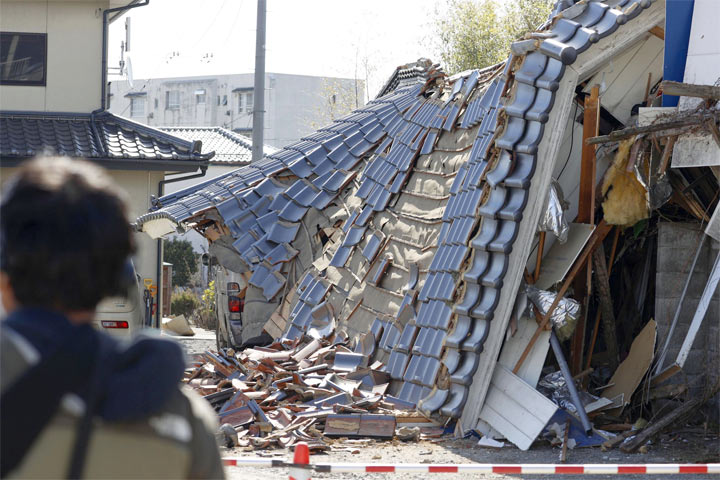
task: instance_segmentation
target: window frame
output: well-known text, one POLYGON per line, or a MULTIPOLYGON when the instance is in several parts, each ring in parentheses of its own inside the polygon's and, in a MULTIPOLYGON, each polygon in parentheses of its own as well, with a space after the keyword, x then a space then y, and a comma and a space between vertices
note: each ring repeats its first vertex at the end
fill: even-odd
POLYGON ((245 112, 243 113, 249 114, 253 113, 254 107, 254 92, 246 92, 244 93, 245 99, 245 112))
POLYGON ((167 89, 166 92, 166 101, 165 110, 176 110, 180 109, 181 105, 181 97, 179 89, 167 89), (177 98, 177 103, 171 104, 171 98, 174 96, 171 94, 176 94, 177 98))
POLYGON ((195 105, 206 105, 207 103, 207 90, 203 89, 199 89, 194 91, 195 101, 195 105))
POLYGON ((0 34, 5 35, 18 35, 34 37, 41 37, 44 41, 43 61, 42 79, 37 81, 6 80, 2 80, 0 76, 0 83, 4 86, 36 86, 47 87, 48 47, 47 33, 29 32, 1 31, 0 34))
POLYGON ((146 100, 145 96, 141 96, 137 95, 139 96, 134 96, 130 97, 130 117, 133 118, 142 117, 146 115, 145 100, 146 100), (142 111, 138 114, 134 111, 133 104, 141 100, 142 111))

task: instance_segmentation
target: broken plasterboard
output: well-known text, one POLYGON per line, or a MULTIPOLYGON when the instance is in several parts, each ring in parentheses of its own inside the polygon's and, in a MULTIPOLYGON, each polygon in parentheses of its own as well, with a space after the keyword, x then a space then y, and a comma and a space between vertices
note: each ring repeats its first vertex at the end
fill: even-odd
POLYGON ((671 167, 676 168, 697 167, 706 166, 710 167, 720 165, 720 148, 710 133, 705 130, 697 133, 688 134, 680 136, 676 142, 673 149, 671 167))
POLYGON ((677 113, 677 107, 640 107, 638 114, 638 126, 646 126, 657 122, 659 118, 666 116, 670 116, 677 113))
POLYGON ((595 228, 594 225, 578 223, 571 223, 569 227, 568 239, 563 245, 556 241, 547 254, 543 257, 540 276, 534 286, 543 290, 547 290, 553 285, 563 280, 567 274, 590 237, 595 228))
POLYGON ((609 382, 611 386, 604 391, 603 398, 614 399, 622 394, 622 400, 618 399, 616 408, 608 411, 612 414, 619 414, 630 401, 631 396, 637 388, 652 362, 654 355, 654 351, 657 333, 656 322, 651 319, 634 340, 631 346, 629 354, 616 370, 609 382))
POLYGON ((527 450, 538 436, 558 408, 555 404, 537 391, 503 365, 498 363, 493 374, 486 398, 479 416, 480 420, 485 422, 522 450, 527 450))
MULTIPOLYGON (((498 362, 512 371, 538 327, 537 322, 525 316, 519 316, 517 323, 517 330, 514 336, 510 336, 509 329, 498 362)), ((543 330, 540 334, 529 353, 521 365, 516 375, 534 388, 536 386, 541 374, 550 345, 549 341, 550 335, 550 330, 543 330)))
POLYGON ((194 336, 195 334, 184 315, 180 315, 173 317, 164 317, 162 320, 162 329, 167 330, 181 336, 194 336))

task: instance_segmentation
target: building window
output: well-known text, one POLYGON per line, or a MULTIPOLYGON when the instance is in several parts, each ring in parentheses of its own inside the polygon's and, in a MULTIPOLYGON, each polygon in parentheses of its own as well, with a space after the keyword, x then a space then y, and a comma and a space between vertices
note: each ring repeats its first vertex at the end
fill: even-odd
POLYGON ((145 115, 145 98, 142 96, 138 96, 136 97, 131 97, 130 100, 131 101, 130 108, 130 113, 131 117, 141 117, 145 115))
MULTIPOLYGON (((239 91, 238 94, 238 113, 241 114, 245 113, 249 114, 253 112, 253 104, 254 96, 252 91, 239 91)), ((248 88, 243 90, 249 90, 248 88)))
POLYGON ((158 109, 158 100, 156 97, 154 100, 154 109, 158 109))
POLYGON ((0 32, 0 82, 4 85, 46 86, 47 34, 27 33, 0 32))
POLYGON ((227 106, 227 95, 223 95, 222 105, 225 106, 227 106))
POLYGON ((206 92, 203 88, 199 90, 195 90, 194 94, 195 94, 196 105, 197 104, 205 104, 206 102, 206 92))
POLYGON ((179 109, 180 105, 180 94, 179 90, 167 90, 166 93, 166 109, 179 109))

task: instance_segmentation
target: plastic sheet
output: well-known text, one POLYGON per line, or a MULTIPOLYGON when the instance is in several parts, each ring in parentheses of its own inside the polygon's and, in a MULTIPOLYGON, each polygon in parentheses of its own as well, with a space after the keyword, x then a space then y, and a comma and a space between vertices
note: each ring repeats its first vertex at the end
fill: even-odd
MULTIPOLYGON (((545 396, 562 408, 574 414, 577 414, 577 409, 573 401, 564 376, 560 370, 545 375, 539 380, 537 389, 545 396)), ((595 396, 584 391, 578 391, 582 404, 586 406, 596 401, 599 397, 595 396)))
MULTIPOLYGON (((558 304, 552 314, 550 320, 558 336, 562 341, 570 338, 580 312, 580 304, 575 300, 568 298, 563 298, 558 304)), ((541 315, 545 315, 554 301, 557 293, 538 289, 532 286, 527 286, 526 289, 528 297, 531 301, 531 308, 538 308, 541 315)))
POLYGON ((562 190, 557 181, 553 180, 550 186, 546 200, 544 212, 538 224, 538 231, 545 231, 554 233, 560 243, 563 244, 567 241, 569 226, 563 212, 567 208, 564 199, 562 190))

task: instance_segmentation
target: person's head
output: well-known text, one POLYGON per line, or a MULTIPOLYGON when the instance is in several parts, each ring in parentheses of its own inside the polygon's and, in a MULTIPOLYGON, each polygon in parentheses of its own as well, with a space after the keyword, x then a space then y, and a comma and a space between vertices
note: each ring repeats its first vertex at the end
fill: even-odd
POLYGON ((0 285, 2 289, 3 303, 8 313, 18 307, 42 307, 63 312, 91 311, 104 297, 121 293, 127 282, 129 256, 134 250, 133 238, 127 216, 124 194, 113 182, 103 169, 83 160, 54 157, 34 159, 24 164, 16 175, 4 184, 0 208, 0 285))

